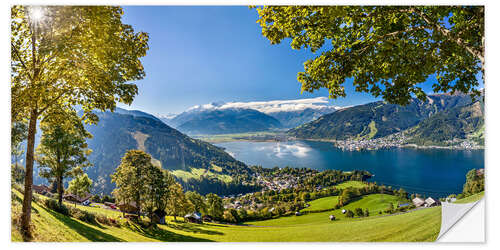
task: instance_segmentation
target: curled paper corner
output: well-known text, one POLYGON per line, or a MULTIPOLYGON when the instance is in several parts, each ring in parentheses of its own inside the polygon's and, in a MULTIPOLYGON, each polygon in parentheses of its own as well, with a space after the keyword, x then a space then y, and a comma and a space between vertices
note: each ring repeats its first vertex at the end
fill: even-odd
POLYGON ((442 204, 441 227, 440 232, 436 240, 436 241, 440 241, 441 237, 444 235, 458 222, 473 208, 480 202, 485 198, 483 196, 480 200, 469 203, 458 204, 458 203, 443 202, 442 204))

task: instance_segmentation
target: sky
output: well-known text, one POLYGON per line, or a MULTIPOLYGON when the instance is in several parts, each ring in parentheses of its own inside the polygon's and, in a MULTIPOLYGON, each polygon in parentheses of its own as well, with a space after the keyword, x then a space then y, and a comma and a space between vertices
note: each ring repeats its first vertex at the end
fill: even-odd
MULTIPOLYGON (((314 54, 307 50, 293 50, 287 40, 278 45, 272 45, 261 33, 261 28, 256 22, 258 15, 256 11, 245 6, 124 6, 123 22, 132 25, 135 30, 149 33, 149 51, 142 60, 147 77, 137 82, 139 92, 131 106, 121 104, 120 107, 128 109, 137 109, 156 115, 164 115, 182 112, 193 106, 216 102, 257 102, 279 100, 286 100, 327 97, 329 92, 324 88, 312 93, 305 92, 301 94, 300 84, 296 78, 298 72, 303 71, 303 64, 307 59, 314 58, 314 54)), ((351 80, 345 82, 346 97, 327 101, 327 105, 342 106, 350 106, 378 100, 367 93, 355 92, 351 80)), ((430 87, 424 87, 424 91, 431 92, 430 87)))

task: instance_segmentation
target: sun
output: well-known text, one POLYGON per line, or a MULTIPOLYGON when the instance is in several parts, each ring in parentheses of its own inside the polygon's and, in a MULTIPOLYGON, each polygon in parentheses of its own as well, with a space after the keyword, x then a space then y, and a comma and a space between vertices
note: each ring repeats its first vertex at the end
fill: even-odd
POLYGON ((29 14, 31 19, 36 22, 41 21, 44 17, 44 10, 40 7, 31 7, 30 10, 29 14))

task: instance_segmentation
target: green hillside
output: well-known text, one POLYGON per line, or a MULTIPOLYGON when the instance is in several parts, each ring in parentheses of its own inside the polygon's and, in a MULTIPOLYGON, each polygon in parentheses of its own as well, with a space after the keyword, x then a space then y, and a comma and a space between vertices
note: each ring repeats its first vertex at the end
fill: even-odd
MULTIPOLYGON (((339 214, 336 221, 329 221, 328 216, 333 213, 337 215, 341 211, 315 213, 299 216, 294 216, 249 223, 244 225, 234 225, 207 223, 201 224, 185 223, 180 221, 174 222, 172 217, 167 217, 167 225, 160 225, 156 228, 143 228, 133 223, 125 223, 124 219, 118 219, 119 214, 116 214, 116 219, 121 221, 121 226, 115 227, 102 224, 90 224, 58 213, 46 208, 39 200, 33 204, 34 241, 62 241, 66 242, 97 241, 219 241, 227 242, 242 241, 434 241, 439 233, 441 220, 441 208, 439 207, 418 210, 402 214, 390 215, 379 215, 375 212, 385 207, 387 202, 392 201, 389 197, 380 198, 378 194, 366 196, 359 200, 349 204, 346 208, 363 207, 371 210, 372 216, 364 218, 346 218, 339 214)), ((12 212, 13 224, 11 233, 12 241, 21 241, 22 239, 15 222, 19 215, 21 207, 21 194, 14 190, 12 194, 12 212)), ((105 213, 109 216, 114 216, 101 208, 78 207, 97 213, 105 213)))
POLYGON ((414 129, 410 129, 407 135, 413 138, 407 142, 422 145, 433 145, 450 141, 448 144, 455 139, 469 139, 473 140, 480 145, 484 145, 484 129, 485 125, 484 120, 484 103, 481 101, 477 101, 466 106, 456 107, 436 114, 422 121, 414 129))
POLYGON ((484 196, 484 191, 481 192, 461 199, 456 200, 454 203, 463 204, 468 203, 475 202, 482 199, 484 196))
MULTIPOLYGON (((251 171, 245 164, 235 159, 220 148, 206 142, 191 138, 168 126, 159 120, 137 114, 125 114, 106 112, 98 113, 100 121, 97 125, 91 125, 87 126, 88 131, 93 134, 93 139, 88 140, 89 147, 93 152, 88 159, 95 165, 87 170, 89 177, 95 181, 93 193, 110 193, 114 186, 110 181, 110 175, 120 163, 121 158, 128 149, 140 149, 150 154, 155 164, 172 171, 180 170, 178 178, 181 180, 189 174, 196 174, 199 169, 204 171, 204 183, 211 182, 216 189, 221 190, 216 186, 232 180, 237 181, 241 178, 245 179, 251 171), (218 166, 220 171, 212 170, 214 165, 218 166)), ((215 192, 208 188, 205 192, 215 192)))
MULTIPOLYGON (((349 204, 342 208, 345 209, 349 209, 353 210, 358 207, 369 210, 370 214, 374 215, 379 212, 385 210, 388 206, 389 203, 392 203, 394 207, 397 207, 398 202, 403 203, 409 202, 400 199, 396 196, 384 194, 373 194, 362 197, 360 200, 349 204)), ((311 206, 301 211, 314 211, 330 209, 334 208, 338 201, 338 196, 330 196, 314 200, 307 203, 311 206)), ((334 215, 337 217, 342 217, 341 210, 336 210, 329 213, 334 215)))
POLYGON ((415 98, 406 106, 391 104, 381 101, 345 108, 333 113, 322 116, 316 120, 287 131, 288 135, 299 138, 314 139, 333 139, 337 140, 356 139, 367 139, 378 138, 402 131, 415 126, 425 119, 436 113, 453 108, 470 104, 471 100, 469 96, 460 94, 456 95, 441 94, 437 95, 430 95, 425 103, 415 98))

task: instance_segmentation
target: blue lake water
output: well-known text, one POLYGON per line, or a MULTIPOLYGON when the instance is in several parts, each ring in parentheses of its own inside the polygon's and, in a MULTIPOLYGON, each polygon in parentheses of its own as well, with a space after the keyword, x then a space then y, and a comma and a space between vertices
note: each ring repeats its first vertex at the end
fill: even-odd
POLYGON ((249 165, 260 165, 267 168, 288 166, 293 167, 305 167, 319 170, 334 169, 347 171, 356 169, 369 171, 376 176, 369 180, 394 187, 403 187, 408 192, 440 197, 460 193, 465 182, 465 175, 470 169, 484 168, 484 150, 459 150, 437 149, 418 149, 400 148, 371 151, 343 151, 334 147, 330 142, 303 141, 273 142, 256 142, 239 141, 235 142, 216 143, 216 145, 224 148, 237 159, 249 165))

